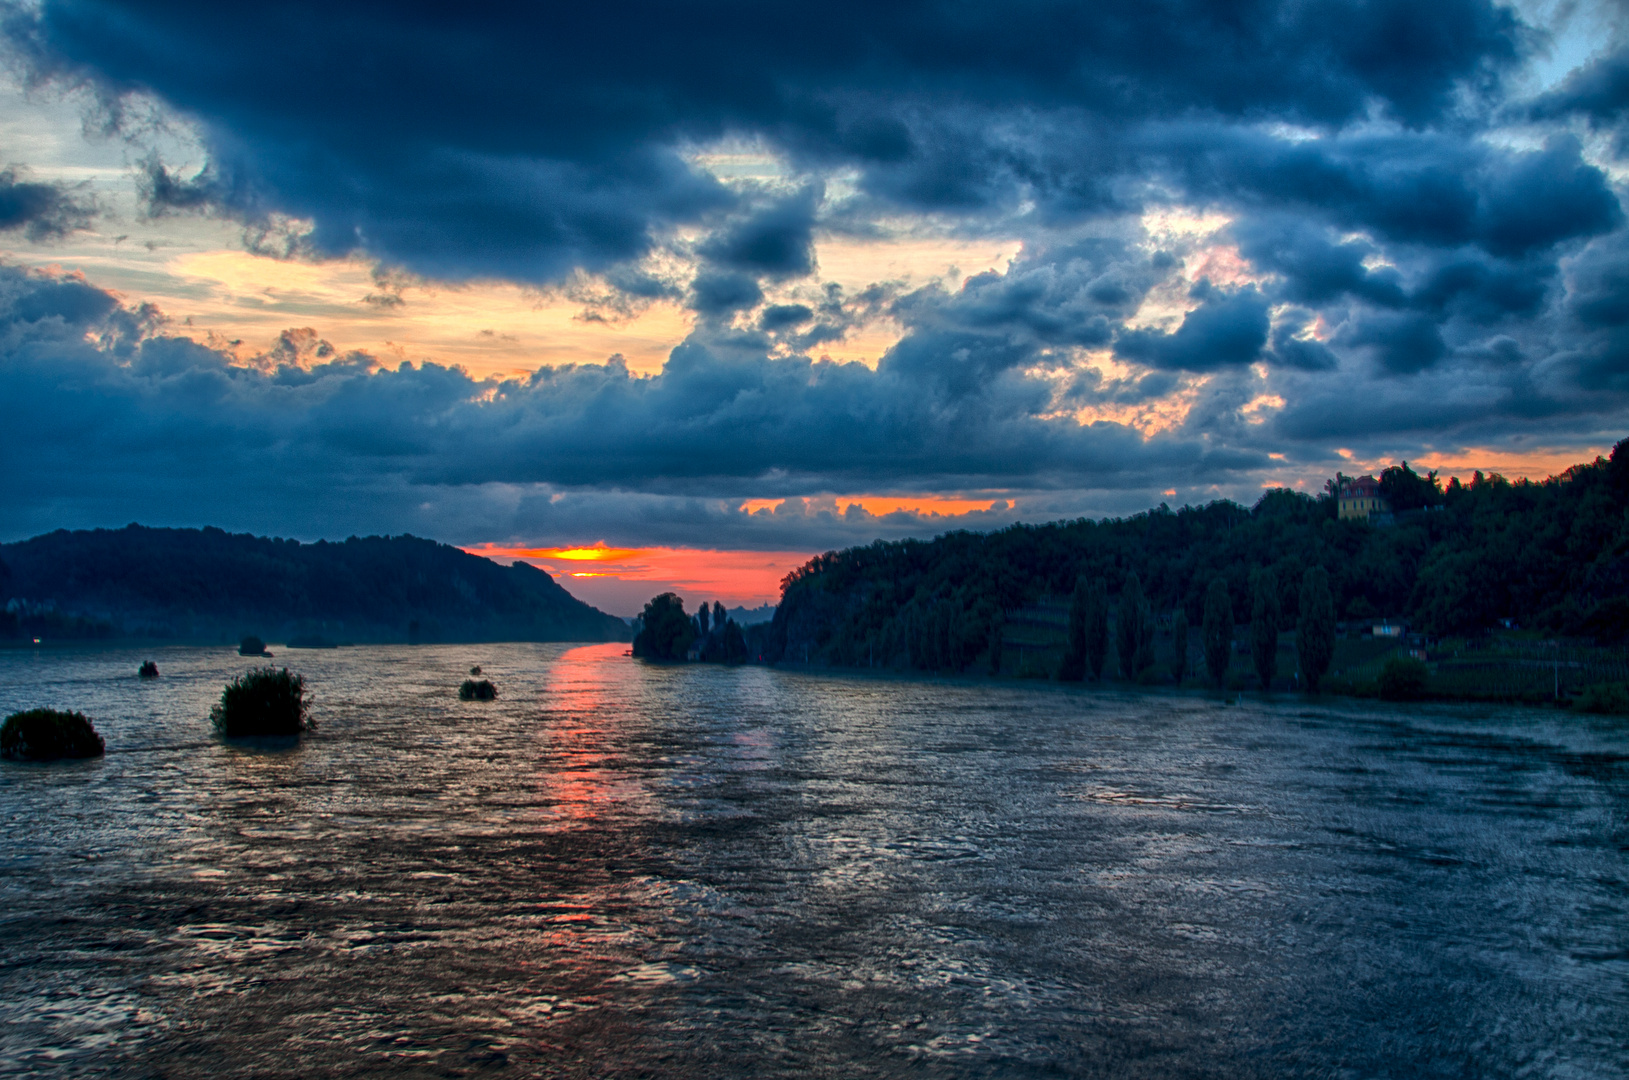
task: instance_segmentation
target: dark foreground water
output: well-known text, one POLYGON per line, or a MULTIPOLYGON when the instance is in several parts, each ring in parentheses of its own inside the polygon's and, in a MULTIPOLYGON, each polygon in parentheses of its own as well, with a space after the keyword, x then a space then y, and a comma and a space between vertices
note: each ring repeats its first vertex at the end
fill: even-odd
POLYGON ((314 688, 319 730, 296 747, 227 745, 211 737, 205 715, 225 678, 249 665, 226 650, 158 650, 159 681, 137 682, 138 653, 0 654, 0 713, 44 703, 89 711, 109 742, 104 761, 0 767, 0 1071, 9 1075, 244 1076, 588 1076, 1629 1077, 1629 728, 1546 712, 1208 700, 999 685, 814 677, 755 668, 645 668, 614 647, 514 646, 283 652, 314 688), (458 703, 453 689, 475 661, 501 686, 497 703, 458 703))

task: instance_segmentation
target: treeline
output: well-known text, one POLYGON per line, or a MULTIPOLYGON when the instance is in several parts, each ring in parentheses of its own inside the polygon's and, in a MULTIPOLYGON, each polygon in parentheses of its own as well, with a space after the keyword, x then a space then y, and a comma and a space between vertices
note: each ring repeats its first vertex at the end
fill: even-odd
MULTIPOLYGON (((710 606, 703 602, 694 616, 686 615, 682 598, 668 591, 648 602, 636 621, 632 651, 636 657, 665 661, 682 661, 692 658, 705 662, 742 663, 749 659, 749 647, 745 631, 717 600, 710 606)), ((756 624, 751 630, 760 630, 756 624)))
POLYGON ((311 543, 227 533, 219 529, 156 529, 132 525, 121 530, 59 531, 0 548, 0 638, 74 639, 128 637, 185 641, 233 641, 250 632, 273 641, 301 636, 316 640, 355 642, 538 640, 627 640, 625 623, 572 597, 545 572, 525 564, 505 566, 447 545, 411 536, 351 538, 345 541, 311 543))
MULTIPOLYGON (((1093 633, 1104 636, 1110 611, 1121 635, 1146 635, 1145 625, 1201 626, 1209 609, 1226 612, 1235 624, 1291 631, 1303 618, 1302 592, 1314 567, 1328 592, 1329 620, 1407 619, 1414 630, 1433 636, 1478 634, 1506 620, 1560 635, 1619 642, 1629 630, 1629 439, 1610 455, 1538 483, 1476 473, 1468 484, 1417 473, 1405 463, 1383 472, 1380 486, 1396 512, 1385 524, 1339 520, 1335 479, 1316 497, 1281 488, 1267 492, 1251 509, 1226 501, 1172 511, 1166 505, 1130 518, 1015 526, 990 534, 956 532, 928 541, 883 542, 819 556, 788 576, 764 646, 766 660, 963 672, 993 662, 1009 615, 1044 598, 1081 596, 1081 617, 1088 615, 1086 593, 1099 588, 1093 633)), ((1071 650, 1068 675, 1083 661, 1071 650)))

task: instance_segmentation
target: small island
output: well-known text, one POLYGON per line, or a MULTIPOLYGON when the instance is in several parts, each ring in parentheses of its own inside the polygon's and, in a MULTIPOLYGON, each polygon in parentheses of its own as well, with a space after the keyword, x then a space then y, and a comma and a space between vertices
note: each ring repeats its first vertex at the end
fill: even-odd
POLYGON ((495 700, 497 693, 495 685, 487 679, 478 680, 466 679, 461 685, 458 692, 459 699, 463 701, 490 701, 495 700))
POLYGON ((278 736, 297 736, 315 726, 310 719, 303 678, 285 668, 279 669, 270 666, 247 672, 224 686, 220 701, 211 709, 210 718, 216 732, 227 737, 278 736))
POLYGON ((43 708, 23 711, 9 715, 0 727, 0 758, 34 761, 101 757, 105 751, 105 743, 88 718, 79 712, 43 708))

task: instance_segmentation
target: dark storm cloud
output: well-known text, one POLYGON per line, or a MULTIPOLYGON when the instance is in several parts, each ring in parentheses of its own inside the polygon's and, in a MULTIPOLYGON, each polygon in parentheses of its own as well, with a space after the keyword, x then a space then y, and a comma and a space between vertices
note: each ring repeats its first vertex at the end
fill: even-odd
POLYGON ((720 230, 700 246, 699 253, 708 261, 722 267, 777 277, 808 275, 814 268, 813 229, 821 191, 812 187, 752 213, 720 230))
POLYGON ((755 278, 745 273, 702 270, 693 282, 690 300, 691 308, 704 315, 726 315, 742 309, 756 307, 763 299, 763 293, 755 278))
POLYGON ((1541 95, 1527 106, 1528 115, 1536 119, 1548 119, 1574 114, 1583 115, 1596 125, 1608 125, 1621 122, 1629 111, 1629 47, 1622 47, 1607 55, 1596 59, 1572 73, 1556 88, 1541 95))
POLYGON ((1496 147, 1455 134, 1404 131, 1290 141, 1252 130, 1179 127, 1149 137, 1149 169, 1163 168, 1192 196, 1245 210, 1274 210, 1345 228, 1372 232, 1377 239, 1431 246, 1475 245, 1496 256, 1514 257, 1572 239, 1602 234, 1622 223, 1622 211, 1603 171, 1583 161, 1579 141, 1568 135, 1554 135, 1542 149, 1519 151, 1496 147))
POLYGON ((1629 236, 1621 234, 1589 246, 1569 267, 1571 313, 1584 325, 1591 328, 1607 328, 1629 325, 1629 236))
POLYGON ((69 185, 29 181, 23 171, 13 165, 0 170, 0 233, 19 230, 32 242, 45 242, 61 238, 74 230, 88 226, 95 212, 95 203, 81 191, 69 185))
MULTIPOLYGON (((52 454, 95 468, 8 472, 11 505, 129 507, 217 502, 411 525, 422 504, 441 521, 558 520, 558 504, 620 522, 668 513, 697 531, 740 525, 715 504, 724 495, 1017 487, 1130 492, 1252 489, 1273 458, 1325 461, 1333 438, 1355 446, 1497 438, 1515 429, 1577 440, 1623 420, 1629 396, 1629 292, 1619 191, 1568 128, 1622 124, 1622 53, 1594 63, 1535 101, 1510 103, 1505 87, 1536 39, 1509 8, 1483 0, 1140 0, 790 5, 749 4, 243 5, 46 0, 5 6, 5 40, 34 76, 93 88, 116 129, 127 96, 149 92, 194 122, 209 154, 202 172, 183 174, 152 157, 139 173, 148 213, 226 213, 250 224, 255 250, 318 257, 357 252, 429 279, 502 278, 561 287, 593 318, 621 318, 656 299, 680 299, 700 316, 659 377, 636 378, 621 364, 541 369, 526 379, 487 383, 435 363, 389 370, 294 331, 250 368, 173 338, 87 284, 0 274, 7 320, 0 410, 52 454), (1023 238, 1013 264, 949 288, 892 281, 849 293, 814 276, 822 229, 864 239, 902 222, 956 237, 1023 238), (777 182, 723 183, 690 159, 725 139, 764 150, 785 170, 777 182), (875 368, 817 360, 823 346, 885 317, 904 332, 875 368), (1218 213, 1231 223, 1207 240, 1150 240, 1137 216, 1168 208, 1218 213), (1077 419, 1172 403, 1190 401, 1160 433, 1077 419), (1157 331, 1136 322, 1147 301, 1175 297, 1195 277, 1186 314, 1157 331), (1207 269, 1205 247, 1233 243, 1244 263, 1232 275, 1207 269), (696 264, 692 280, 655 276, 656 248, 696 264), (1537 141, 1490 137, 1512 115, 1540 125, 1537 141), (1114 375, 1080 365, 1086 351, 1127 365, 1114 375)), ((773 518, 781 545, 812 519, 773 518)))
POLYGON ((348 492, 345 520, 391 492, 475 489, 483 485, 634 486, 648 492, 733 494, 773 476, 777 493, 866 490, 907 477, 922 488, 1055 484, 1062 478, 1091 476, 1096 487, 1139 486, 1176 473, 1198 477, 1211 467, 1203 443, 1175 438, 1146 441, 1124 427, 1046 421, 1047 395, 999 362, 968 364, 950 381, 890 357, 880 369, 797 358, 771 360, 736 337, 696 338, 676 350, 660 377, 636 378, 621 363, 541 369, 526 379, 484 382, 435 364, 382 369, 361 354, 339 355, 313 336, 292 334, 257 366, 243 367, 191 341, 154 335, 104 293, 76 281, 56 281, 5 268, 0 282, 0 421, 13 447, 29 447, 30 468, 5 469, 3 500, 14 506, 104 499, 131 508, 187 501, 228 505, 300 478, 328 513, 328 492, 348 492))
POLYGON ((779 304, 766 307, 760 317, 760 326, 766 330, 779 330, 791 328, 805 324, 813 318, 813 309, 804 304, 779 304))
MULTIPOLYGON (((657 229, 716 213, 733 197, 679 159, 676 148, 733 133, 757 135, 805 160, 858 165, 863 187, 912 206, 1010 205, 1020 187, 1037 187, 1057 209, 1081 200, 1080 187, 1048 183, 1043 148, 1023 144, 1022 117, 1040 117, 1077 143, 1081 126, 1193 115, 1338 126, 1376 109, 1409 125, 1428 125, 1466 93, 1484 94, 1520 56, 1523 31, 1508 11, 1483 0, 1312 0, 1304 3, 1124 0, 1086 5, 1051 0, 985 5, 831 3, 818 10, 752 3, 540 5, 126 4, 104 0, 55 0, 9 8, 6 37, 37 76, 92 83, 116 115, 123 93, 148 90, 198 120, 212 159, 198 179, 151 171, 155 206, 206 205, 255 219, 274 211, 314 220, 313 249, 329 253, 361 250, 429 275, 551 279, 575 267, 602 268, 642 254, 657 229)), ((804 258, 791 230, 720 238, 719 255, 776 272, 795 272, 804 258)))
POLYGON ((1170 334, 1142 330, 1123 332, 1115 342, 1116 355, 1157 368, 1205 371, 1250 364, 1261 358, 1269 333, 1268 301, 1253 285, 1234 291, 1221 290, 1202 280, 1192 293, 1201 304, 1187 314, 1176 331, 1170 334))
POLYGON ((1430 366, 1446 354, 1447 347, 1436 324, 1425 316, 1415 313, 1376 312, 1367 314, 1353 321, 1340 337, 1340 344, 1356 349, 1371 350, 1383 370, 1394 374, 1413 373, 1430 366))

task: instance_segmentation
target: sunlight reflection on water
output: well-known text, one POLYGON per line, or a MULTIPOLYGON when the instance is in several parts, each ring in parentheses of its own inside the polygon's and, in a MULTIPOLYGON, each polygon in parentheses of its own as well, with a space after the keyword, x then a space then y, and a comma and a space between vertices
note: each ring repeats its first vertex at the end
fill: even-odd
POLYGON ((222 683, 250 663, 223 649, 0 654, 0 713, 44 703, 89 712, 109 744, 103 761, 1 767, 0 1071, 12 1075, 277 1073, 647 1075, 1629 1075, 1628 736, 1621 725, 1528 710, 1399 709, 1288 698, 1225 708, 1202 696, 1123 695, 1046 686, 812 676, 757 668, 648 667, 621 655, 626 646, 480 645, 281 653, 314 689, 318 730, 293 747, 228 744, 211 737, 206 714, 222 683), (455 689, 473 662, 500 687, 497 702, 458 702, 455 689), (134 670, 150 654, 164 675, 144 684, 134 670))

